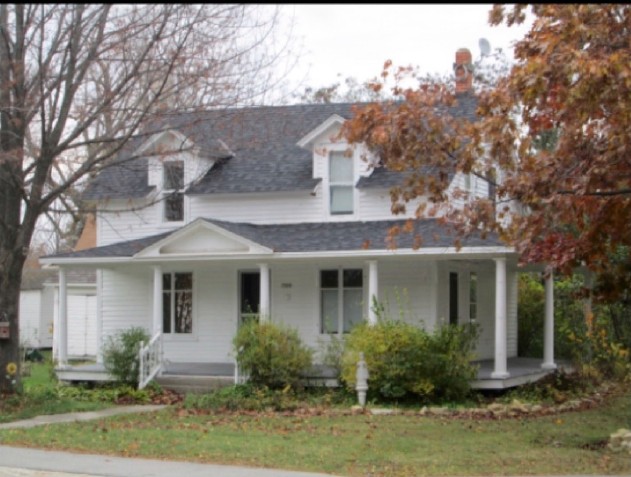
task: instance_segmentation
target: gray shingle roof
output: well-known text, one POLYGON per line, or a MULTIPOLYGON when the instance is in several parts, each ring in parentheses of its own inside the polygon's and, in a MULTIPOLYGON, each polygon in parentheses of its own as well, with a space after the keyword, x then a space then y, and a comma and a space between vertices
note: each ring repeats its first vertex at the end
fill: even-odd
POLYGON ((54 258, 103 258, 130 257, 156 242, 168 236, 174 232, 168 232, 160 234, 146 237, 138 239, 116 243, 104 246, 86 249, 80 251, 63 253, 42 257, 43 259, 54 258))
MULTIPOLYGON (((285 224, 269 224, 261 225, 246 223, 237 223, 207 219, 203 220, 223 228, 233 233, 278 252, 306 252, 384 250, 389 248, 388 233, 393 226, 403 227, 407 220, 398 220, 309 223, 285 224)), ((421 248, 441 248, 453 246, 455 236, 452 229, 439 223, 438 219, 425 219, 412 221, 412 233, 400 233, 396 239, 396 248, 413 248, 416 235, 422 237, 421 248)), ((181 229, 136 240, 117 243, 111 245, 51 256, 44 258, 105 258, 130 257, 181 229)), ((484 239, 476 236, 463 240, 462 246, 498 246, 503 245, 496 236, 490 236, 484 239)))
MULTIPOLYGON (((45 284, 54 284, 58 283, 59 278, 57 270, 45 269, 24 269, 22 275, 21 290, 41 290, 45 284)), ((68 269, 66 276, 66 280, 68 284, 79 284, 83 285, 96 283, 96 274, 94 269, 68 269)))
MULTIPOLYGON (((149 127, 146 132, 168 128, 175 129, 191 140, 199 150, 199 156, 219 159, 218 163, 199 181, 188 189, 187 194, 269 192, 313 189, 319 180, 312 178, 312 153, 295 145, 298 141, 335 113, 346 119, 351 117, 353 104, 343 103, 339 104, 316 104, 270 107, 259 107, 219 110, 173 115, 149 127)), ((146 135, 131 142, 120 155, 116 164, 103 170, 91 183, 86 190, 83 197, 89 200, 143 197, 153 189, 148 183, 147 162, 145 158, 129 159, 130 155, 146 140, 146 135)), ((375 170, 371 177, 360 179, 359 187, 390 187, 400 179, 401 173, 375 170)), ((471 119, 475 117, 476 99, 471 95, 460 95, 457 106, 451 110, 453 114, 471 119)))
MULTIPOLYGON (((248 239, 272 249, 277 252, 304 252, 382 250, 389 248, 388 234, 393 226, 403 227, 407 220, 397 220, 337 222, 257 225, 253 224, 235 223, 207 219, 207 221, 248 239)), ((422 238, 421 248, 452 247, 455 239, 454 229, 448 226, 441 225, 437 219, 412 220, 412 233, 400 233, 396 238, 396 248, 413 248, 416 235, 422 238)), ((467 239, 462 242, 462 246, 494 246, 503 244, 495 237, 482 239, 478 236, 467 239)))
MULTIPOLYGON (((82 285, 96 285, 96 272, 94 269, 82 268, 77 268, 73 269, 68 269, 66 273, 66 280, 67 284, 82 285)), ((46 279, 46 283, 59 284, 59 274, 55 273, 53 277, 47 280, 46 279)))

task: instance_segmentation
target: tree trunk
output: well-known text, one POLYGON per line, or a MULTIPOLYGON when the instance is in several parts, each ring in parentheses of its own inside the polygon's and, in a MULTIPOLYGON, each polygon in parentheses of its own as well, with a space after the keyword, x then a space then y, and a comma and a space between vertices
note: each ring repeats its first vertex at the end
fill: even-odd
POLYGON ((19 326, 18 322, 21 279, 21 272, 25 257, 12 253, 5 249, 0 252, 0 262, 4 269, 0 276, 0 320, 9 322, 9 329, 10 335, 9 339, 0 339, 0 394, 13 393, 21 389, 20 370, 20 347, 19 326))

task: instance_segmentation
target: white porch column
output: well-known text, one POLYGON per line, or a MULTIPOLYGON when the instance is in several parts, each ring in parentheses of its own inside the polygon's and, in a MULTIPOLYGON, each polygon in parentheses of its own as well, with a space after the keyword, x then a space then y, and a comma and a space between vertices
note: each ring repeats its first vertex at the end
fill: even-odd
POLYGON ((152 336, 162 331, 162 281, 163 279, 161 266, 157 265, 153 267, 153 305, 152 328, 152 336))
POLYGON ((368 322, 371 326, 376 324, 378 317, 373 305, 378 298, 379 289, 378 280, 378 264, 376 260, 371 260, 367 262, 369 266, 368 289, 368 322))
POLYGON ((270 274, 269 265, 264 263, 259 264, 260 280, 260 296, 259 313, 261 321, 270 321, 270 274))
POLYGON ((544 334, 544 359, 541 365, 542 369, 552 370, 557 368, 557 367, 554 361, 554 306, 553 283, 553 275, 551 270, 545 278, 545 311, 544 334))
POLYGON ((495 301, 495 345, 494 370, 491 374, 491 378, 502 379, 510 376, 507 368, 507 303, 506 258, 495 258, 496 268, 495 301))
POLYGON ((58 363, 60 367, 64 367, 68 365, 67 354, 68 347, 67 314, 67 291, 66 270, 61 266, 58 273, 59 275, 59 289, 58 312, 58 357, 58 363))
POLYGON ((103 363, 102 348, 103 335, 102 304, 102 269, 96 269, 96 289, 97 291, 96 300, 96 357, 97 363, 101 364, 103 363))

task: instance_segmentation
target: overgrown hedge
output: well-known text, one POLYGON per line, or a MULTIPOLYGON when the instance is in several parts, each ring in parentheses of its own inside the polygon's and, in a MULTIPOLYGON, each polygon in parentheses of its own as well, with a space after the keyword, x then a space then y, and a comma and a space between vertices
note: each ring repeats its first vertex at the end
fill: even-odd
POLYGON ((256 387, 264 387, 275 389, 298 385, 302 374, 311 366, 313 353, 311 349, 304 345, 295 329, 270 322, 264 322, 250 321, 240 327, 233 341, 233 347, 240 371, 249 376, 249 383, 256 387))
POLYGON ((372 326, 364 323, 354 328, 347 338, 342 365, 342 380, 349 390, 354 390, 356 367, 360 352, 364 353, 370 375, 369 382, 369 397, 388 400, 412 398, 424 401, 447 400, 458 400, 466 397, 470 390, 470 382, 476 375, 476 367, 470 364, 478 330, 472 326, 445 325, 431 334, 416 326, 400 321, 382 320, 372 326))

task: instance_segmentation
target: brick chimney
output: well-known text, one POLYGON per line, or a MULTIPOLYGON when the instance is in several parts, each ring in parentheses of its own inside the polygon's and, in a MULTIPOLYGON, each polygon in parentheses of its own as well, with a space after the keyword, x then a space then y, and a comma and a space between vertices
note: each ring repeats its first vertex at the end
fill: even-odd
POLYGON ((455 61, 453 65, 456 83, 456 93, 462 93, 470 91, 472 89, 473 77, 472 53, 466 48, 461 48, 456 52, 455 61))

